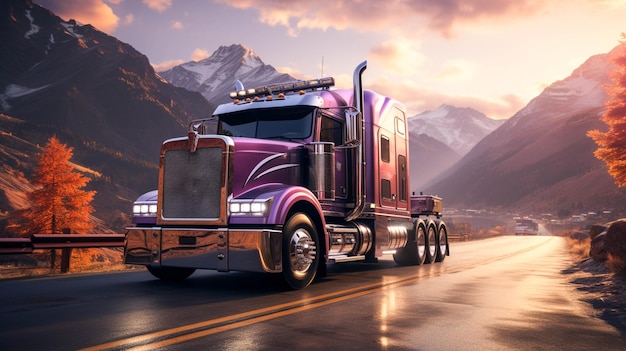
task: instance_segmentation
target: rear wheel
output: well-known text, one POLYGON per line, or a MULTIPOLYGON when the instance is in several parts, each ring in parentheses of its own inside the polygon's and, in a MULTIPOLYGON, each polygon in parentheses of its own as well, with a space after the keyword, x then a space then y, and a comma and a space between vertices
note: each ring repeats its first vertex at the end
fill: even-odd
POLYGON ((426 236, 424 227, 422 224, 418 224, 415 233, 415 242, 410 242, 403 248, 397 251, 393 256, 394 260, 397 264, 404 265, 419 265, 424 263, 426 256, 426 236))
POLYGON ((296 213, 288 220, 283 229, 283 246, 282 250, 283 260, 283 276, 284 280, 289 287, 293 289, 302 289, 309 285, 315 278, 320 259, 320 256, 317 251, 320 246, 317 231, 310 218, 305 213, 296 213))
POLYGON ((425 263, 429 264, 435 262, 437 255, 437 238, 436 240, 437 235, 435 226, 431 224, 428 227, 426 234, 426 252, 425 263))
POLYGON ((438 250, 437 251, 436 262, 442 262, 444 261, 448 251, 447 230, 446 226, 442 223, 441 225, 438 232, 439 233, 437 239, 437 246, 438 250))
POLYGON ((180 281, 184 280, 196 271, 194 268, 165 267, 159 267, 147 266, 147 270, 154 276, 162 280, 169 281, 180 281))

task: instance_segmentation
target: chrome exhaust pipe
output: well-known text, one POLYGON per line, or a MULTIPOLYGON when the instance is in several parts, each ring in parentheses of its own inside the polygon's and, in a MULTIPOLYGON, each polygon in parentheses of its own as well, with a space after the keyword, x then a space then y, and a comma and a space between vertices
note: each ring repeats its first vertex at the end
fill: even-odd
POLYGON ((362 75, 367 67, 367 61, 364 61, 356 67, 353 76, 353 103, 355 108, 360 114, 355 126, 357 139, 358 142, 356 156, 356 161, 354 165, 356 185, 355 188, 355 207, 345 218, 346 221, 352 221, 361 215, 364 209, 366 192, 365 191, 365 139, 363 109, 364 102, 362 82, 362 75))

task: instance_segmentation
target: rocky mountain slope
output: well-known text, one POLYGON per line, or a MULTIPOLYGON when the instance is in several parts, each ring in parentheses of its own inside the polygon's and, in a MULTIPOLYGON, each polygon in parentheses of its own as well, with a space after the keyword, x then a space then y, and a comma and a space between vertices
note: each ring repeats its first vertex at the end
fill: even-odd
MULTIPOLYGON (((185 134, 189 120, 209 116, 215 108, 198 93, 173 86, 158 76, 149 63, 147 58, 132 47, 87 25, 81 25, 72 20, 64 21, 46 9, 26 0, 8 0, 0 3, 0 53, 0 114, 0 155, 3 173, 21 175, 22 179, 28 178, 36 161, 36 154, 50 136, 55 134, 65 143, 74 147, 74 161, 99 175, 89 185, 99 192, 94 200, 95 214, 110 227, 112 223, 128 222, 126 216, 131 203, 137 195, 156 186, 159 148, 164 139, 185 134)), ((24 205, 18 200, 20 189, 10 180, 3 177, 0 182, 0 213, 17 209, 24 205)), ((123 225, 116 225, 116 231, 123 230, 123 225)))
POLYGON ((410 133, 410 166, 411 190, 418 192, 423 190, 426 185, 438 179, 442 173, 453 165, 472 149, 479 141, 503 124, 506 120, 492 120, 482 113, 471 108, 461 108, 445 104, 432 111, 426 111, 415 116, 408 118, 408 126, 410 133))
POLYGON ((499 128, 481 141, 437 182, 429 185, 428 190, 444 197, 448 205, 459 207, 483 207, 515 209, 528 212, 546 212, 559 213, 597 211, 604 208, 621 209, 626 198, 625 192, 615 186, 612 179, 607 173, 605 164, 592 155, 597 146, 586 134, 588 130, 595 129, 606 130, 604 123, 599 121, 607 96, 603 86, 610 82, 609 73, 614 67, 610 59, 624 49, 619 46, 609 53, 593 56, 563 80, 555 82, 499 128))
POLYGON ((410 173, 410 190, 416 193, 425 190, 426 183, 427 184, 435 179, 444 171, 461 159, 461 155, 444 143, 426 134, 419 134, 411 130, 409 131, 410 173))

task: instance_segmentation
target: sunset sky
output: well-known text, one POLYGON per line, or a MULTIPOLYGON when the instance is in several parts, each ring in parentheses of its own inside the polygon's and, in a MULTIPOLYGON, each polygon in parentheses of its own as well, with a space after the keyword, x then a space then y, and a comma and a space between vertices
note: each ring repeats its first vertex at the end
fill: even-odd
POLYGON ((474 108, 493 118, 509 118, 551 83, 567 77, 590 56, 607 52, 616 46, 626 28, 626 0, 390 0, 386 1, 346 0, 45 0, 34 0, 64 19, 88 23, 130 45, 147 56, 157 70, 193 60, 198 61, 211 55, 219 46, 237 44, 248 46, 266 63, 299 79, 334 76, 338 87, 350 87, 354 67, 365 59, 369 62, 364 77, 365 87, 396 98, 406 104, 411 116, 444 104, 474 108))

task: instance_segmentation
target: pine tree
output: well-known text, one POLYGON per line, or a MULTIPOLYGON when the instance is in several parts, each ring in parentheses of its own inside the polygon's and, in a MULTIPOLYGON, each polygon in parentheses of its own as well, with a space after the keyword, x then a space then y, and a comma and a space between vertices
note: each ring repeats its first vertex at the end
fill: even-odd
POLYGON ((73 149, 62 143, 57 137, 53 135, 48 141, 41 154, 31 182, 39 188, 28 194, 32 207, 21 213, 15 222, 18 234, 27 235, 35 233, 62 233, 68 230, 72 233, 87 233, 94 229, 90 216, 93 211, 91 204, 96 191, 81 190, 90 181, 87 177, 74 171, 73 167, 70 161, 73 155, 73 149))
POLYGON ((615 183, 620 187, 626 185, 626 34, 623 33, 620 41, 619 52, 612 61, 617 65, 611 76, 613 83, 605 88, 609 97, 605 105, 606 109, 600 119, 608 125, 608 131, 604 132, 593 130, 588 132, 588 136, 592 138, 599 147, 594 153, 597 158, 604 161, 609 168, 608 172, 615 179, 615 183))

